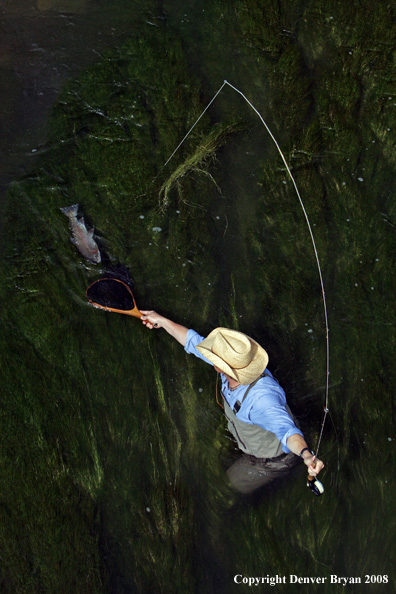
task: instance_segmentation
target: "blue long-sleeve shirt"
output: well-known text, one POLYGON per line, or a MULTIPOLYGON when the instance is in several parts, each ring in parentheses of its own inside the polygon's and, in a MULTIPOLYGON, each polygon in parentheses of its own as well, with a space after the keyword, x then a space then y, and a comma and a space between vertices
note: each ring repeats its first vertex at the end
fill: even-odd
MULTIPOLYGON (((268 431, 272 432, 282 444, 282 450, 289 454, 290 450, 287 446, 287 439, 294 434, 299 434, 303 437, 302 433, 297 427, 286 409, 286 397, 284 391, 266 368, 266 376, 262 378, 253 386, 236 415, 239 420, 246 423, 257 425, 268 431)), ((232 410, 238 399, 241 403, 248 386, 242 384, 232 391, 229 387, 228 380, 220 373, 222 381, 222 393, 232 410)), ((184 349, 189 354, 193 354, 207 363, 214 365, 195 347, 205 339, 193 330, 189 328, 184 349)))

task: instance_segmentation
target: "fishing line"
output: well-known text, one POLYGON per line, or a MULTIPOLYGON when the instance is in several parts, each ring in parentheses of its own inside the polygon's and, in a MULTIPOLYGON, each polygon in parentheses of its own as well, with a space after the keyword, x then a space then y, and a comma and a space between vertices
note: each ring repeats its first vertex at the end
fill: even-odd
POLYGON ((200 115, 193 125, 182 140, 168 159, 165 163, 162 168, 165 168, 166 166, 187 138, 192 131, 196 125, 200 120, 219 94, 225 85, 228 84, 227 81, 224 81, 222 86, 219 89, 215 95, 204 110, 200 115))
POLYGON ((184 142, 199 121, 226 85, 227 85, 240 95, 244 99, 257 115, 273 141, 282 159, 293 185, 301 206, 308 228, 312 243, 319 275, 321 289, 323 302, 325 324, 326 340, 326 374, 325 397, 324 413, 315 454, 317 458, 319 449, 328 412, 329 392, 330 359, 328 314, 327 310, 326 297, 321 267, 318 253, 309 218, 296 183, 288 164, 278 143, 265 121, 257 109, 241 91, 226 80, 225 79, 221 86, 209 103, 163 166, 163 169, 169 162, 184 142))

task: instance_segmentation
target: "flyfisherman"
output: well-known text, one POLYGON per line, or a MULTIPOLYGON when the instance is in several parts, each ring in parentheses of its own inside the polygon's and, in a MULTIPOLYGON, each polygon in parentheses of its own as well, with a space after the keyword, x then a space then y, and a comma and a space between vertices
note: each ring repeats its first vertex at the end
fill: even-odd
POLYGON ((194 331, 176 323, 155 312, 156 311, 141 311, 143 324, 150 328, 162 328, 182 345, 188 354, 192 354, 212 365, 221 378, 221 392, 229 430, 236 440, 242 455, 227 471, 231 484, 241 493, 247 494, 288 474, 295 465, 296 456, 302 457, 310 475, 316 476, 324 466, 323 462, 316 458, 308 446, 301 431, 295 424, 283 390, 267 368, 268 360, 267 352, 254 340, 241 332, 224 328, 216 328, 205 339, 194 331))

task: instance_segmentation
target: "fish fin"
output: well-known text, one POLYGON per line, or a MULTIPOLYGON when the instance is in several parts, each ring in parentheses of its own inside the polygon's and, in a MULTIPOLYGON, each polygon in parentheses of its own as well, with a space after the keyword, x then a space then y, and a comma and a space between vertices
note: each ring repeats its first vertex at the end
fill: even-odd
POLYGON ((94 229, 93 228, 88 230, 87 229, 87 234, 88 232, 89 237, 93 237, 94 233, 94 229))
POLYGON ((65 207, 61 207, 60 209, 65 216, 73 215, 77 216, 78 208, 79 208, 79 204, 73 204, 73 205, 65 207))

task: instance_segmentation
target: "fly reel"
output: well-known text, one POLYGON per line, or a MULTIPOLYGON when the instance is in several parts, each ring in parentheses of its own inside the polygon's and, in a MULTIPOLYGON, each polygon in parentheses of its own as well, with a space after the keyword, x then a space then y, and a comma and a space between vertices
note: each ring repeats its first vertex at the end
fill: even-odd
POLYGON ((312 492, 315 496, 319 496, 323 494, 324 492, 324 487, 322 483, 314 476, 309 476, 307 482, 307 486, 312 492))

